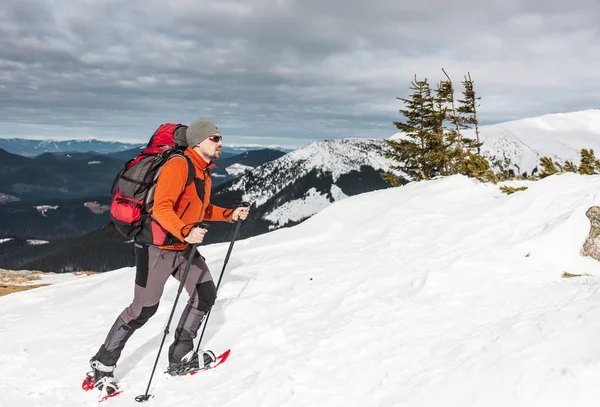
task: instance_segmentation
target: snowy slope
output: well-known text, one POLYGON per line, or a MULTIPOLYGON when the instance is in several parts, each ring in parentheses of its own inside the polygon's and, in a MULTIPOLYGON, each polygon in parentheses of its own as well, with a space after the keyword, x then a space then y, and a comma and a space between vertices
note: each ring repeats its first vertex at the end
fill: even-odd
MULTIPOLYGON (((583 148, 593 148, 596 152, 600 152, 600 110, 596 109, 589 110, 546 115, 480 127, 480 138, 483 143, 482 153, 489 158, 496 159, 508 158, 512 161, 517 172, 531 174, 534 168, 538 166, 540 157, 548 156, 560 162, 568 160, 578 163, 580 158, 579 152, 583 148)), ((475 139, 474 130, 465 131, 466 136, 475 139)), ((391 138, 397 138, 400 134, 398 133, 391 138)))
MULTIPOLYGON (((590 226, 585 214, 588 206, 600 204, 600 177, 568 174, 525 183, 530 189, 506 197, 496 187, 457 176, 349 197, 330 206, 301 224, 236 243, 203 345, 216 351, 233 348, 231 359, 218 369, 199 376, 174 379, 158 373, 151 388, 151 406, 199 405, 236 407, 375 406, 595 406, 599 398, 600 356, 600 263, 578 254, 590 226), (591 276, 568 279, 560 278, 564 271, 591 276)), ((97 405, 93 395, 79 389, 90 356, 94 354, 120 310, 131 300, 135 270, 127 268, 0 298, 0 391, 3 406, 68 406, 97 405)), ((111 406, 136 406, 135 395, 143 394, 178 286, 169 280, 158 313, 129 341, 115 373, 126 393, 105 403, 111 406)), ((219 272, 227 247, 226 243, 201 248, 213 272, 219 272)), ((162 353, 159 372, 166 366, 166 352, 162 353)))

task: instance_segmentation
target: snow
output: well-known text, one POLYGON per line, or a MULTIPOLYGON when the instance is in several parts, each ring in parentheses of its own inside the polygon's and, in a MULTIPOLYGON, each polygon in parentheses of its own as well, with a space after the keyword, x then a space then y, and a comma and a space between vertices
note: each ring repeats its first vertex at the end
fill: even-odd
POLYGON ((38 245, 45 244, 49 243, 49 241, 33 239, 30 239, 26 241, 31 245, 38 245))
POLYGON ((272 222, 278 227, 284 226, 289 221, 294 221, 296 222, 305 219, 325 208, 331 204, 327 196, 320 193, 314 188, 310 188, 302 199, 298 199, 286 202, 271 212, 265 215, 263 218, 272 222))
POLYGON ((0 244, 3 243, 13 240, 13 238, 4 238, 0 239, 0 244))
POLYGON ((90 165, 97 164, 101 164, 101 161, 89 161, 88 164, 90 165))
MULTIPOLYGON (((307 218, 317 213, 331 204, 331 200, 325 195, 317 191, 316 188, 310 188, 302 199, 298 199, 286 202, 269 213, 262 217, 273 223, 270 227, 270 229, 281 227, 291 221, 297 222, 307 218)), ((331 188, 331 194, 334 200, 333 201, 338 201, 347 197, 337 185, 333 184, 331 188)))
POLYGON ((47 211, 50 210, 54 210, 58 209, 59 206, 57 205, 41 205, 34 207, 44 216, 46 216, 47 211))
MULTIPOLYGON (((490 158, 502 159, 508 157, 520 173, 526 172, 530 174, 539 164, 539 157, 548 156, 559 162, 569 160, 579 164, 580 158, 580 149, 585 148, 593 148, 596 152, 600 152, 600 109, 595 109, 565 113, 551 114, 490 125, 480 126, 480 138, 483 143, 482 154, 490 158)), ((468 130, 463 132, 467 137, 475 139, 475 130, 468 130)), ((402 137, 402 133, 397 133, 389 139, 396 139, 402 137)))
POLYGON ((236 163, 226 168, 227 173, 232 176, 239 176, 243 174, 248 171, 252 170, 254 168, 253 167, 245 165, 238 163, 236 163))
MULTIPOLYGON (((537 181, 510 182, 529 189, 510 195, 501 194, 497 185, 483 184, 459 175, 353 196, 334 203, 301 224, 236 242, 202 346, 218 353, 232 347, 231 359, 217 369, 193 377, 171 378, 161 373, 167 363, 167 348, 174 333, 170 333, 150 389, 152 406, 195 405, 239 407, 320 406, 592 406, 599 400, 600 354, 600 263, 578 253, 590 229, 585 210, 600 203, 600 177, 566 174, 537 181), (563 271, 587 276, 562 279, 563 271)), ((0 390, 3 405, 69 407, 96 404, 96 395, 79 389, 90 359, 102 342, 114 320, 131 299, 136 269, 126 268, 0 297, 0 390)), ((167 283, 158 313, 130 339, 115 372, 126 392, 107 402, 113 407, 138 405, 133 398, 144 392, 179 284, 173 278, 167 283)), ((228 243, 201 247, 215 278, 221 270, 228 243)), ((176 320, 185 303, 177 305, 176 320)))

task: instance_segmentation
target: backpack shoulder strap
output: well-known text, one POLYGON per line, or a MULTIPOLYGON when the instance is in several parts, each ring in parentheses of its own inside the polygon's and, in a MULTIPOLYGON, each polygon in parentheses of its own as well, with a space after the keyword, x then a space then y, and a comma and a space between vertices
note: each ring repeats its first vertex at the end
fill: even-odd
POLYGON ((182 154, 185 159, 186 159, 188 166, 188 177, 186 182, 186 186, 188 186, 194 182, 194 179, 196 175, 195 168, 194 164, 188 156, 184 154, 182 154))
POLYGON ((171 155, 169 158, 170 159, 174 157, 181 157, 185 159, 187 163, 188 171, 188 175, 185 186, 188 186, 194 182, 194 179, 196 175, 195 168, 194 164, 193 163, 190 158, 181 151, 182 152, 177 152, 171 155))

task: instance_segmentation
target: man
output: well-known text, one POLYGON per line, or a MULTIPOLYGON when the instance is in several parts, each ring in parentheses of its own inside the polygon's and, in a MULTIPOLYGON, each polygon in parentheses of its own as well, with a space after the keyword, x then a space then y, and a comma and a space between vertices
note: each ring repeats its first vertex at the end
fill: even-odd
POLYGON ((127 341, 135 331, 145 324, 157 311, 165 283, 171 274, 180 281, 187 261, 192 261, 184 286, 190 297, 176 328, 173 342, 169 349, 169 374, 180 374, 199 368, 199 359, 194 350, 193 341, 204 318, 216 301, 216 288, 204 259, 198 252, 191 253, 192 245, 202 243, 207 230, 196 226, 204 220, 218 221, 245 220, 249 212, 248 208, 241 207, 234 210, 218 207, 210 203, 211 183, 209 169, 215 166, 212 160, 221 156, 222 137, 217 127, 210 120, 202 119, 190 124, 185 131, 185 139, 188 145, 184 152, 196 168, 194 182, 186 186, 188 175, 188 161, 183 157, 172 157, 161 169, 157 181, 151 215, 154 223, 152 227, 172 236, 175 243, 161 246, 135 244, 136 276, 133 302, 119 315, 97 353, 90 361, 94 374, 95 386, 108 395, 118 390, 113 374, 116 364, 127 341))

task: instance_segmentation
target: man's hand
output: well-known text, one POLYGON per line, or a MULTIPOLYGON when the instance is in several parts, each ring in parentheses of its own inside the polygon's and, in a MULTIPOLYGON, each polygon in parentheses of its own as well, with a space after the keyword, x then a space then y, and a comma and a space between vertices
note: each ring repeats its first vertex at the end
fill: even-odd
POLYGON ((246 219, 249 213, 249 207, 239 207, 234 210, 232 217, 233 216, 234 221, 242 220, 246 219))
POLYGON ((205 229, 198 227, 194 227, 185 239, 185 241, 191 244, 198 244, 202 243, 204 237, 207 232, 207 229, 205 229))

